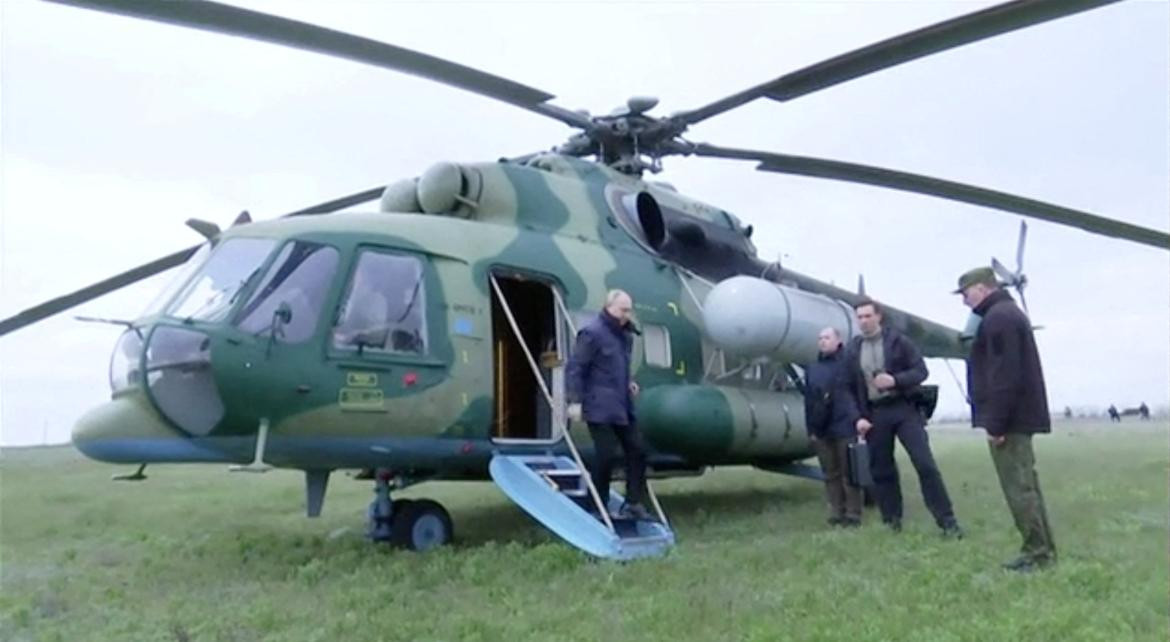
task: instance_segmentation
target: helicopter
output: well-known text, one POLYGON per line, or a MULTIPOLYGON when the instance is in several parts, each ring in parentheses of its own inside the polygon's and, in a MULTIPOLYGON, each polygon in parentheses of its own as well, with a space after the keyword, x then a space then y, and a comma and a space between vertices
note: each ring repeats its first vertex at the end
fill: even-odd
MULTIPOLYGON (((877 168, 690 142, 682 136, 690 126, 756 99, 787 100, 923 55, 1105 3, 1008 3, 848 54, 691 111, 664 117, 649 116, 654 99, 633 99, 611 116, 591 116, 554 106, 546 93, 407 51, 214 3, 163 5, 127 2, 72 3, 289 44, 310 32, 314 49, 339 56, 387 56, 379 63, 480 93, 580 130, 552 151, 490 163, 440 163, 409 179, 300 210, 280 221, 253 222, 242 216, 228 230, 194 220, 208 241, 0 322, 3 333, 165 269, 183 264, 171 295, 159 297, 158 308, 128 323, 111 363, 115 399, 79 421, 74 443, 90 457, 117 462, 180 461, 255 462, 305 470, 311 505, 318 509, 329 469, 366 468, 393 472, 398 486, 430 479, 484 479, 492 453, 509 440, 550 441, 558 402, 541 406, 536 377, 525 371, 536 347, 552 346, 550 363, 564 362, 574 319, 598 306, 606 289, 619 286, 633 293, 643 334, 638 344, 636 377, 646 391, 640 405, 656 471, 690 474, 708 465, 749 463, 779 469, 810 454, 800 423, 798 383, 786 366, 809 359, 807 335, 763 354, 706 336, 705 302, 721 282, 746 275, 806 305, 790 316, 807 326, 833 322, 852 333, 847 305, 859 296, 756 257, 751 227, 725 211, 644 179, 672 155, 753 161, 761 170, 867 182, 981 204, 1166 248, 1166 234, 1000 193, 877 168), (380 293, 397 325, 363 333, 353 309, 380 293), (725 425, 687 423, 693 403, 727 405, 725 425), (404 286, 391 292, 354 295, 369 287, 365 273, 404 286), (311 279, 295 300, 286 290, 305 267, 311 279), (376 200, 379 212, 331 213, 376 200)), ((958 332, 892 308, 886 317, 918 339, 929 356, 962 357, 958 332)), ((407 513, 413 519, 436 518, 450 532, 448 515, 430 505, 407 513)))

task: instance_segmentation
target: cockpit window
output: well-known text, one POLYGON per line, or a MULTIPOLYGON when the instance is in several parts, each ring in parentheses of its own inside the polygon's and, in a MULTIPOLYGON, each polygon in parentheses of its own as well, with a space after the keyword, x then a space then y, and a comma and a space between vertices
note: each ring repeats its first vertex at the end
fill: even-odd
POLYGON ((423 264, 418 258, 366 250, 360 255, 333 334, 333 345, 339 349, 419 355, 427 354, 426 303, 423 264))
POLYGON ((164 307, 174 296, 177 291, 189 280, 191 275, 205 263, 212 249, 212 242, 207 242, 198 247, 196 251, 191 255, 167 284, 154 298, 140 316, 148 316, 162 311, 164 307))
POLYGON ((225 241, 219 245, 190 281, 185 286, 171 306, 169 313, 173 316, 189 320, 216 321, 223 320, 241 293, 251 281, 258 277, 261 266, 276 244, 274 239, 236 238, 225 241))
POLYGON ((250 298, 238 315, 238 325, 242 330, 257 335, 266 334, 275 330, 277 338, 290 343, 300 342, 309 339, 316 329, 320 314, 337 268, 339 253, 335 248, 317 243, 296 241, 285 244, 250 298), (288 313, 286 318, 278 319, 282 304, 288 313))

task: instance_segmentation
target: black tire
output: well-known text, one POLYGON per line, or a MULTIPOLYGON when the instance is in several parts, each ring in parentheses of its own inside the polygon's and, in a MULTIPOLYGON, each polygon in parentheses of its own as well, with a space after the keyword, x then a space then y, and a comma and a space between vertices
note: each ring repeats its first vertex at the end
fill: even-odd
POLYGON ((415 500, 409 499, 396 499, 392 501, 392 520, 397 518, 400 514, 406 510, 409 505, 413 504, 415 500))
POLYGON ((392 541, 395 545, 415 551, 424 551, 448 544, 453 540, 453 523, 447 511, 439 504, 431 500, 416 500, 405 504, 399 513, 396 509, 392 529, 392 541))

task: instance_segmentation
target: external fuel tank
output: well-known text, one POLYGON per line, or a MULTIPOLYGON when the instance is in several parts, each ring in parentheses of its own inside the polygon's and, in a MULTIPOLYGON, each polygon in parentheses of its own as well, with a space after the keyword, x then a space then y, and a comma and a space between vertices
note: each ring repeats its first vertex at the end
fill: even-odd
POLYGON ((781 362, 806 363, 814 361, 818 351, 817 336, 824 327, 834 327, 845 342, 858 333, 854 312, 850 306, 838 300, 749 276, 736 276, 721 281, 708 294, 703 304, 704 332, 714 344, 728 353, 748 357, 770 357, 781 362))
POLYGON ((803 398, 796 391, 774 391, 703 385, 663 385, 644 391, 638 403, 639 424, 646 438, 655 449, 712 462, 808 456, 809 446, 804 420, 803 398))

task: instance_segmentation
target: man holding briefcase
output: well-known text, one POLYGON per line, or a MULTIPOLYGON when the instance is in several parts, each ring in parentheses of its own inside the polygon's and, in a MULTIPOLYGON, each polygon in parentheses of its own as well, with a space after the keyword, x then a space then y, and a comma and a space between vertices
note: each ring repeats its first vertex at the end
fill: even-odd
POLYGON ((856 430, 869 440, 874 488, 883 521, 895 531, 901 531, 903 504, 899 478, 894 456, 895 438, 902 443, 917 471, 925 503, 945 536, 958 539, 964 535, 957 522, 947 490, 930 448, 923 415, 913 401, 928 373, 922 355, 910 339, 893 328, 883 327, 881 307, 875 302, 864 298, 854 306, 861 335, 852 340, 848 350, 846 368, 851 384, 847 386, 857 417, 856 430))

